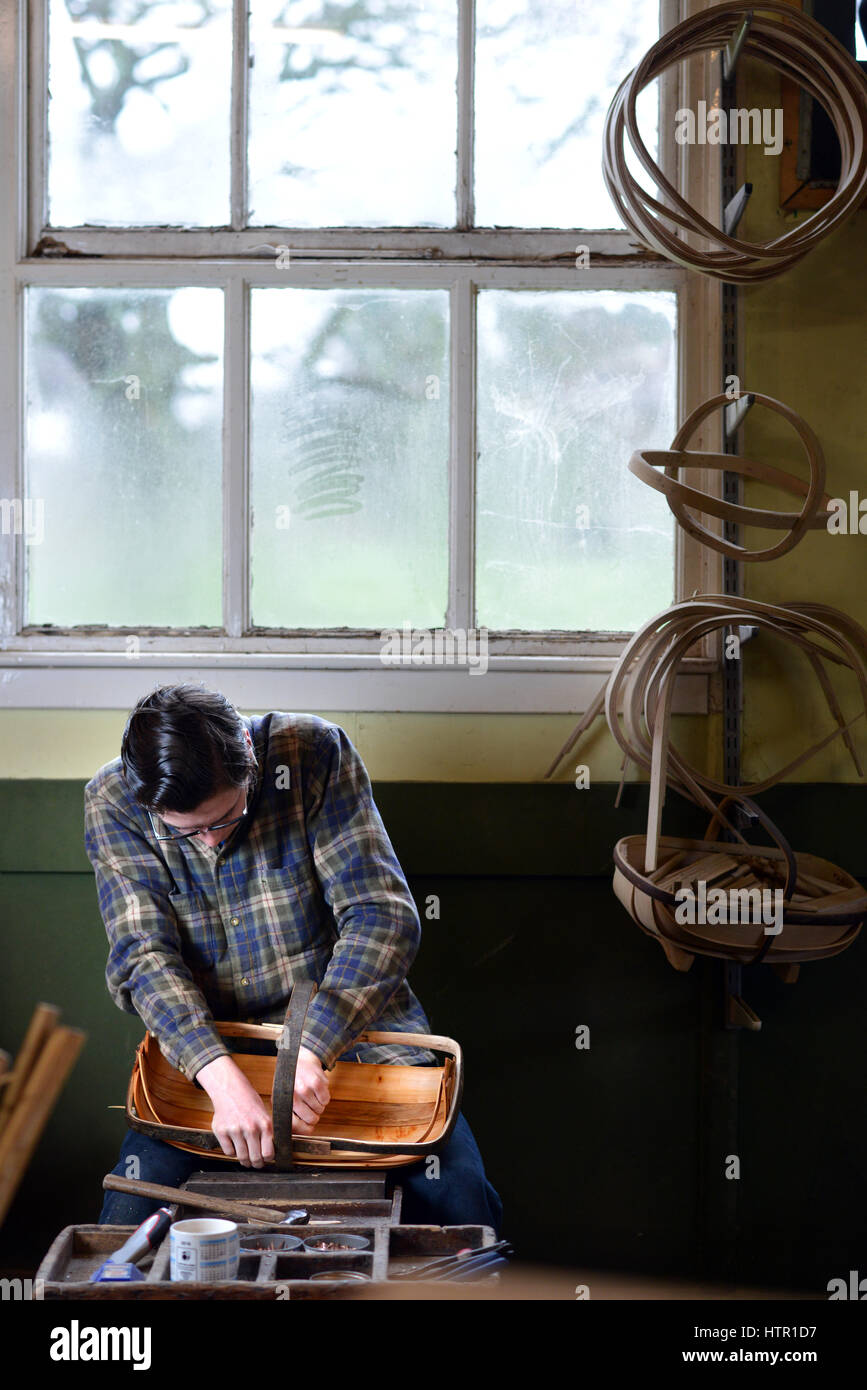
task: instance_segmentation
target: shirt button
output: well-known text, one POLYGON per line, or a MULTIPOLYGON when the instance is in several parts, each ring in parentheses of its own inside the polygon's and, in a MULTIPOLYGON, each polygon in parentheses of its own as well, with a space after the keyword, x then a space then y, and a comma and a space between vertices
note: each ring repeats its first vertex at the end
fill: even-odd
POLYGON ((249 985, 249 981, 248 977, 242 977, 240 983, 245 986, 249 985))
POLYGON ((239 925, 239 917, 232 917, 230 920, 231 925, 235 926, 239 925))

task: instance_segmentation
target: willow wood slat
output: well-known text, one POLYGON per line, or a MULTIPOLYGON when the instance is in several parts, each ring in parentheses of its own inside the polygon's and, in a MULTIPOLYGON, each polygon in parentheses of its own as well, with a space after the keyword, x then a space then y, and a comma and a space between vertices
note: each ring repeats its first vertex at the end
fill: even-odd
POLYGON ((867 192, 867 80, 856 62, 822 25, 786 4, 768 3, 755 5, 722 4, 699 11, 665 33, 620 84, 606 116, 603 151, 603 175, 609 193, 623 221, 646 246, 678 264, 730 283, 749 283, 773 277, 792 267, 855 212, 867 192), (836 191, 822 208, 770 241, 752 244, 727 235, 690 205, 663 174, 645 146, 638 127, 636 102, 640 92, 670 67, 686 58, 724 49, 748 14, 753 19, 742 50, 745 56, 758 59, 797 84, 825 108, 833 124, 841 148, 841 169, 836 191), (627 163, 624 143, 627 136, 633 152, 661 197, 655 198, 642 187, 627 163))
MULTIPOLYGON (((729 557, 746 561, 771 561, 792 550, 809 530, 826 528, 830 517, 828 494, 824 492, 826 473, 824 454, 817 436, 799 414, 771 396, 742 390, 731 395, 720 393, 699 404, 678 430, 669 450, 636 450, 628 462, 629 471, 650 487, 662 493, 681 528, 702 544, 729 557), (804 449, 810 474, 809 484, 781 468, 739 456, 688 450, 686 446, 700 424, 715 410, 745 396, 785 418, 796 430, 804 449), (680 482, 678 476, 683 468, 726 470, 781 489, 804 499, 801 512, 783 512, 735 504, 680 482), (733 524, 788 531, 787 535, 775 544, 753 551, 710 530, 691 515, 688 507, 733 524)), ((815 674, 822 681, 825 675, 820 665, 815 674)), ((833 687, 828 687, 828 698, 834 700, 833 687)))

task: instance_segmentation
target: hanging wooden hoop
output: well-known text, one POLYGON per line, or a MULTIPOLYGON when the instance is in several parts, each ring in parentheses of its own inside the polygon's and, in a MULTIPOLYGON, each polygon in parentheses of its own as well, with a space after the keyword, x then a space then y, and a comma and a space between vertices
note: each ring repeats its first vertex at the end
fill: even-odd
POLYGON ((867 711, 867 632, 849 616, 823 605, 799 604, 776 606, 720 595, 679 604, 647 623, 625 651, 606 686, 605 705, 608 726, 628 758, 650 770, 650 792, 646 834, 620 840, 614 850, 614 891, 637 925, 658 940, 675 969, 687 970, 696 954, 750 963, 764 960, 786 966, 839 953, 855 939, 867 914, 867 893, 853 877, 825 859, 793 852, 777 826, 749 798, 784 778, 835 737, 844 737, 859 775, 863 775, 851 738, 851 723, 845 717, 824 665, 849 668, 858 680, 862 717, 867 711), (681 664, 694 643, 714 628, 739 626, 743 622, 765 627, 794 642, 808 656, 837 727, 763 782, 731 788, 692 768, 670 745, 670 724, 675 680, 681 664), (773 935, 766 933, 762 920, 683 921, 678 914, 677 885, 688 888, 697 896, 711 885, 729 904, 770 891, 781 898, 781 919, 773 935), (703 840, 677 839, 662 834, 662 813, 668 784, 711 812, 711 821, 703 840), (741 802, 760 823, 773 843, 752 846, 727 809, 741 802), (720 843, 716 837, 721 824, 731 832, 733 843, 720 843))
POLYGON ((791 267, 853 214, 867 192, 867 81, 856 62, 822 25, 786 4, 768 3, 757 5, 721 4, 692 16, 663 35, 618 87, 606 117, 603 152, 603 174, 608 191, 624 223, 651 249, 678 264, 731 283, 746 283, 776 276, 791 267), (754 16, 742 52, 763 62, 798 85, 824 107, 834 127, 841 149, 841 172, 835 192, 823 207, 776 238, 753 245, 726 234, 696 211, 666 179, 645 146, 638 128, 636 106, 639 93, 671 66, 692 56, 724 48, 746 15, 754 16), (664 201, 649 195, 627 167, 625 137, 664 201), (701 250, 687 243, 684 232, 708 240, 712 250, 701 250))
POLYGON ((773 605, 728 595, 704 595, 676 604, 651 618, 630 638, 608 678, 544 775, 549 779, 596 717, 604 712, 612 734, 624 754, 624 767, 631 761, 653 773, 653 738, 657 719, 670 719, 670 703, 661 698, 666 688, 672 690, 680 664, 694 645, 712 631, 743 626, 764 627, 794 643, 804 654, 818 682, 836 727, 783 767, 760 782, 735 786, 717 781, 693 768, 665 741, 657 746, 657 762, 665 749, 667 783, 713 815, 717 808, 712 798, 737 793, 752 797, 781 781, 836 738, 842 737, 859 779, 865 776, 850 729, 867 711, 867 632, 854 618, 826 605, 805 603, 773 605), (843 667, 857 676, 861 710, 852 720, 846 719, 828 671, 843 667))
POLYGON ((722 392, 699 405, 678 430, 669 450, 637 450, 629 460, 628 469, 646 484, 663 494, 679 525, 701 543, 725 555, 744 561, 770 561, 792 550, 808 530, 827 526, 830 497, 825 493, 826 465, 819 439, 799 414, 774 398, 758 393, 740 392, 733 398, 722 392), (715 409, 747 394, 788 421, 798 433, 807 458, 811 477, 807 485, 793 474, 761 462, 732 455, 687 450, 685 446, 697 428, 715 409), (770 484, 805 499, 800 512, 775 511, 733 504, 680 482, 677 475, 682 467, 726 470, 770 484), (774 545, 756 551, 729 541, 701 524, 686 508, 742 525, 772 529, 788 529, 788 535, 774 545))
POLYGON ((605 688, 605 716, 612 734, 627 758, 654 774, 654 737, 658 722, 670 719, 671 697, 679 665, 696 642, 711 631, 749 625, 767 629, 803 650, 820 685, 836 727, 775 773, 758 782, 734 786, 721 782, 690 766, 668 742, 667 731, 656 744, 657 817, 660 811, 666 782, 713 815, 717 808, 712 798, 738 793, 752 798, 784 779, 837 737, 842 737, 860 778, 864 775, 851 736, 850 725, 867 714, 867 631, 852 618, 826 605, 805 603, 773 605, 727 595, 708 595, 677 604, 652 618, 629 640, 605 688), (846 720, 826 667, 852 670, 858 683, 860 712, 852 720, 846 720))

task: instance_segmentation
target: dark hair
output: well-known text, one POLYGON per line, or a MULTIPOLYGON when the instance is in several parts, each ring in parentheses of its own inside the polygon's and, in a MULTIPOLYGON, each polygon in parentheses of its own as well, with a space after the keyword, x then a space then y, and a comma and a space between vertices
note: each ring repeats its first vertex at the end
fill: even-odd
POLYGON ((238 712, 225 696, 200 685, 183 684, 159 687, 140 699, 128 717, 122 738, 121 757, 126 782, 139 804, 156 812, 188 813, 227 787, 241 787, 256 765, 245 738, 245 725, 238 712))

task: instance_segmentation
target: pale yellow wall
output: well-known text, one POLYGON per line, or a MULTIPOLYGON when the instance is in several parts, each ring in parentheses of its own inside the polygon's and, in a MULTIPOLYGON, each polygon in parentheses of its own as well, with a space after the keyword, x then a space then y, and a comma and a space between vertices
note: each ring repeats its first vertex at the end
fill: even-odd
MULTIPOLYGON (((826 457, 828 494, 847 498, 851 488, 867 497, 867 213, 863 209, 794 268, 775 279, 744 289, 742 303, 745 345, 743 388, 768 394, 798 411, 819 437, 826 457)), ((744 776, 755 781, 788 762, 834 726, 809 666, 778 640, 766 638, 745 648, 744 776)), ((804 600, 835 606, 867 625, 867 536, 836 536, 814 531, 781 560, 745 566, 745 595, 770 604, 804 600)), ((737 234, 750 242, 774 238, 810 214, 783 215, 778 209, 778 161, 753 148, 747 158, 746 174, 754 192, 737 234)), ((746 455, 782 465, 789 460, 806 479, 803 451, 789 425, 757 406, 747 418, 744 447, 746 455)), ((795 772, 794 779, 812 781, 857 781, 855 770, 838 740, 795 772)), ((768 69, 749 62, 745 70, 749 106, 779 106, 779 82, 768 69)), ((798 509, 795 498, 750 484, 745 499, 751 505, 798 509)), ((844 708, 851 717, 858 712, 855 682, 846 676, 840 689, 845 692, 844 708)), ((780 532, 748 530, 744 541, 754 548, 779 538, 780 532)), ((867 750, 863 718, 857 727, 860 750, 867 750)))
MULTIPOLYGON (((539 781, 576 723, 577 716, 346 713, 337 711, 314 711, 342 726, 357 746, 374 780, 442 781, 539 781)), ((13 778, 84 778, 118 754, 126 712, 104 711, 0 710, 0 748, 2 752, 2 776, 13 778)), ((571 780, 577 762, 588 764, 592 781, 619 781, 620 755, 601 720, 585 736, 575 754, 565 762, 557 780, 571 780)), ((718 716, 676 718, 676 738, 688 758, 704 765, 716 756, 720 738, 718 716)))

